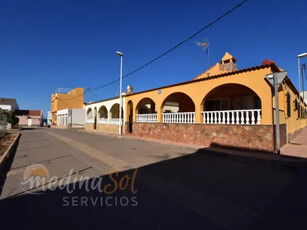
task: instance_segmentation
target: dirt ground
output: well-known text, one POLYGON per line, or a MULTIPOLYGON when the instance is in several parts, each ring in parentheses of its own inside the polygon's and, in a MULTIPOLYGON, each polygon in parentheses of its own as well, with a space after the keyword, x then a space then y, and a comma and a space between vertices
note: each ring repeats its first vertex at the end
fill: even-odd
POLYGON ((0 157, 1 157, 10 145, 14 140, 15 138, 18 134, 16 133, 6 133, 4 137, 0 138, 0 157))

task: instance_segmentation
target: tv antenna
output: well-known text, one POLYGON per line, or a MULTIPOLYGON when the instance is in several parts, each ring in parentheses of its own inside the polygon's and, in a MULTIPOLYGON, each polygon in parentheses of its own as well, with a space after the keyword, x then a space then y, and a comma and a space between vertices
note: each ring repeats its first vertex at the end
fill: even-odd
POLYGON ((201 47, 205 52, 206 50, 206 60, 207 70, 209 70, 209 41, 206 39, 201 40, 203 41, 197 42, 197 41, 195 42, 197 46, 201 47))

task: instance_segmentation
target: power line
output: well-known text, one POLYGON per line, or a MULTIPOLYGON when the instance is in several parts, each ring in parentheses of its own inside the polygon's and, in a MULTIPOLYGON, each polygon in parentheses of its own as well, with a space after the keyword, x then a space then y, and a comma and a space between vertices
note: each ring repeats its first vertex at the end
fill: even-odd
MULTIPOLYGON (((191 35, 187 38, 180 42, 176 45, 168 50, 164 52, 155 58, 146 63, 129 73, 123 76, 123 78, 126 78, 141 70, 154 62, 158 60, 169 53, 173 51, 182 45, 196 36, 222 19, 240 7, 249 0, 244 0, 238 4, 231 9, 226 12, 208 24, 200 29, 198 31, 191 35)), ((110 82, 97 87, 92 88, 88 88, 88 90, 94 91, 108 86, 113 84, 119 81, 121 79, 119 78, 110 82)))
MULTIPOLYGON (((238 8, 248 1, 249 0, 245 0, 240 3, 222 15, 204 27, 199 30, 198 31, 179 43, 170 49, 166 51, 160 55, 143 65, 131 72, 123 76, 123 78, 125 78, 139 71, 149 65, 158 60, 164 56, 171 52, 191 39, 196 36, 203 31, 211 26, 216 23, 223 18, 238 8)), ((99 86, 91 89, 89 90, 94 90, 102 88, 114 83, 115 83, 121 79, 117 79, 113 81, 104 85, 99 86)))

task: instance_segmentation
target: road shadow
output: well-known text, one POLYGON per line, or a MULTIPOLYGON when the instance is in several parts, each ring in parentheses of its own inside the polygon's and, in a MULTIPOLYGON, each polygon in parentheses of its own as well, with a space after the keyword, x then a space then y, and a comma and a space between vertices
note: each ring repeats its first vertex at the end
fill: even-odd
MULTIPOLYGON (((304 226, 307 213, 307 200, 306 196, 307 188, 306 178, 307 174, 307 165, 305 161, 281 161, 277 158, 268 160, 261 157, 254 157, 234 156, 205 149, 201 149, 193 154, 139 168, 137 172, 131 170, 101 177, 104 193, 93 188, 88 190, 82 181, 74 184, 75 188, 71 194, 64 189, 57 187, 54 191, 48 190, 41 194, 23 194, 0 201, 1 227, 16 229, 129 229, 272 229, 299 229, 304 226), (127 177, 132 178, 135 174, 135 183, 131 185, 131 179, 126 188, 119 186, 121 179, 127 177), (106 194, 112 190, 114 193, 106 194)), ((99 177, 86 180, 89 184, 98 184, 99 177)))

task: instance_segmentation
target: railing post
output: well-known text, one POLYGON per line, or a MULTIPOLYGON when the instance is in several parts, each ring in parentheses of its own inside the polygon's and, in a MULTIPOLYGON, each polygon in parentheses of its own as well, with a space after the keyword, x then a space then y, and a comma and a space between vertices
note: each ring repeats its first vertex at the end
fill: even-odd
POLYGON ((226 118, 224 110, 222 113, 223 115, 223 123, 221 124, 226 124, 226 118))
POLYGON ((254 126, 255 122, 255 116, 254 115, 255 111, 250 112, 252 113, 251 120, 251 124, 253 124, 254 126))
POLYGON ((230 112, 227 111, 227 124, 230 124, 230 115, 229 117, 230 112))
POLYGON ((234 117, 234 111, 232 111, 231 114, 231 124, 235 124, 234 117))
POLYGON ((257 113, 257 124, 260 124, 261 117, 260 114, 260 110, 258 110, 257 113))
POLYGON ((246 111, 246 120, 245 124, 249 124, 249 112, 251 111, 246 111))
POLYGON ((241 124, 244 124, 244 113, 245 112, 241 111, 241 124))

